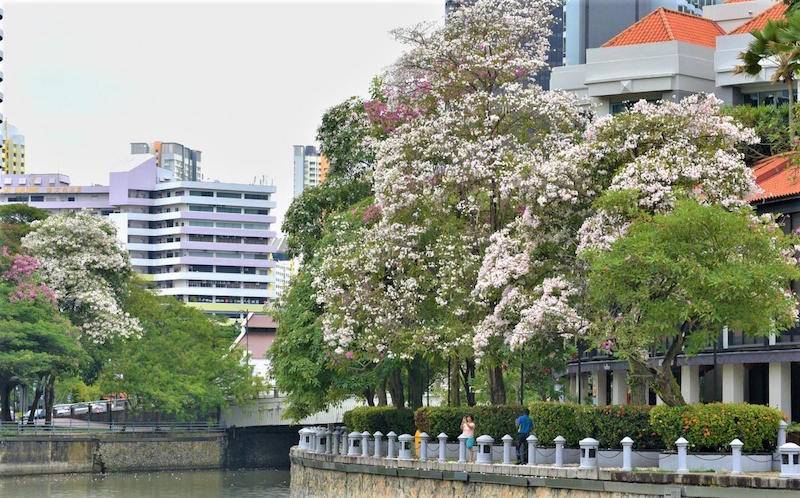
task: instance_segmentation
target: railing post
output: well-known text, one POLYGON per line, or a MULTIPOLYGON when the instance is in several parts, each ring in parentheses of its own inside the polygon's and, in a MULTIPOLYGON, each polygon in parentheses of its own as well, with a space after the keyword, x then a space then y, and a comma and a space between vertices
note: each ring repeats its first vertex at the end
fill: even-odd
POLYGON ((580 468, 585 469, 592 469, 597 468, 597 452, 599 445, 598 440, 591 438, 584 438, 579 442, 580 450, 580 468))
POLYGON ((677 448, 678 462, 676 472, 679 473, 688 473, 687 454, 687 450, 688 442, 685 438, 681 437, 674 442, 677 448))
POLYGON ((620 441, 623 448, 623 462, 622 471, 632 471, 632 446, 634 442, 631 438, 627 436, 620 441))
POLYGON ((788 423, 782 419, 779 423, 777 437, 777 447, 779 448, 787 442, 787 433, 788 423))
POLYGON ((333 454, 333 448, 334 444, 333 439, 333 431, 326 428, 324 433, 326 444, 325 453, 330 455, 333 454))
POLYGON ((395 452, 395 443, 397 435, 394 431, 390 431, 387 435, 388 440, 387 447, 387 458, 394 458, 395 452))
POLYGON ((501 439, 503 443, 503 464, 511 465, 511 451, 513 439, 509 434, 505 434, 501 439))
POLYGON ((360 442, 361 434, 354 431, 348 434, 348 443, 349 441, 347 456, 359 456, 361 451, 360 450, 360 442))
POLYGON ((364 457, 368 457, 369 455, 369 440, 370 434, 369 432, 365 430, 362 434, 361 442, 362 446, 361 451, 361 456, 364 457))
POLYGON ((494 440, 491 436, 484 434, 477 438, 478 452, 476 458, 476 463, 489 464, 493 463, 493 458, 492 452, 493 448, 494 440))
POLYGON ((563 452, 564 446, 566 441, 564 437, 559 435, 554 439, 555 447, 555 461, 554 465, 557 467, 563 467, 563 452))
POLYGON ((737 474, 741 473, 741 461, 743 442, 737 438, 730 442, 732 454, 732 463, 731 474, 737 474))
POLYGON ((348 428, 345 426, 340 427, 341 442, 340 455, 348 455, 349 433, 348 428))
POLYGON ((380 458, 382 455, 381 442, 383 434, 379 431, 374 432, 374 458, 380 458))
POLYGON ((781 461, 780 472, 779 477, 784 478, 795 478, 800 477, 800 446, 794 443, 784 443, 779 449, 781 461))
POLYGON ((420 448, 418 457, 419 461, 423 462, 427 461, 429 435, 423 431, 419 436, 420 440, 420 448))
POLYGON ((531 434, 526 439, 528 447, 527 449, 528 453, 528 465, 536 465, 536 453, 537 449, 538 439, 535 435, 531 434))
POLYGON ((331 455, 339 455, 340 435, 341 432, 339 428, 334 428, 331 435, 331 440, 332 444, 331 455))
POLYGON ((459 450, 458 463, 466 463, 467 459, 466 458, 467 449, 466 451, 466 441, 469 437, 462 433, 458 436, 459 446, 459 450))
POLYGON ((442 463, 446 462, 447 438, 447 434, 443 433, 438 434, 439 447, 439 451, 438 462, 442 463))
POLYGON ((409 434, 401 434, 398 439, 400 446, 398 456, 398 460, 412 460, 412 454, 411 445, 414 437, 409 434))

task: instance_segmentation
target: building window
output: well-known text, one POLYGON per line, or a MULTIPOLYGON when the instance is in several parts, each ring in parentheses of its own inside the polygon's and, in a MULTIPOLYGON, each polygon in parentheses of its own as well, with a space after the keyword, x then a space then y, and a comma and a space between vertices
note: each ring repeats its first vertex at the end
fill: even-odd
POLYGON ((221 198, 226 198, 241 199, 241 194, 239 193, 227 192, 217 192, 216 197, 221 198))
POLYGON ((209 197, 213 197, 213 192, 209 191, 203 191, 191 190, 190 193, 191 196, 209 197))
POLYGON ((771 91, 767 91, 745 94, 743 94, 744 104, 752 106, 756 106, 779 105, 788 104, 789 101, 788 96, 788 90, 775 90, 771 91))
POLYGON ((211 206, 195 205, 190 205, 189 207, 189 211, 213 212, 213 207, 211 206))
POLYGON ((217 206, 217 207, 216 211, 219 212, 224 213, 228 213, 241 214, 241 208, 236 208, 224 206, 217 206))
POLYGON ((269 194, 263 194, 245 193, 244 196, 245 199, 264 200, 269 200, 269 194))

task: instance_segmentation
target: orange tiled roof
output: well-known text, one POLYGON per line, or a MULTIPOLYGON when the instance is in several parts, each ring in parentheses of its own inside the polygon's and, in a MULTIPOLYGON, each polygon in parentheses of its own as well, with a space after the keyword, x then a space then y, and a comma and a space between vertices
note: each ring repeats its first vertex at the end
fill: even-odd
POLYGON ((711 47, 716 47, 716 36, 725 34, 724 30, 714 21, 696 16, 662 8, 658 8, 605 43, 602 47, 610 47, 670 41, 678 41, 711 47))
POLYGON ((783 18, 788 7, 781 1, 780 1, 753 18, 751 20, 732 31, 728 34, 742 34, 749 33, 752 31, 764 29, 768 21, 783 18))
POLYGON ((793 167, 789 156, 784 154, 766 158, 756 163, 753 172, 756 178, 756 182, 763 192, 752 196, 747 200, 752 201, 762 201, 800 194, 800 169, 793 167))

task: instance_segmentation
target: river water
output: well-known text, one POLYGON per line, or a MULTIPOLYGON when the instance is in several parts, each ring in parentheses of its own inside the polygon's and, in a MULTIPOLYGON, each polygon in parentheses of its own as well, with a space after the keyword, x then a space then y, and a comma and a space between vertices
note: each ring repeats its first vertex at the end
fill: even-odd
POLYGON ((233 471, 212 470, 208 471, 193 471, 118 473, 103 476, 88 474, 55 475, 0 478, 0 497, 27 498, 146 498, 150 497, 167 498, 278 498, 289 497, 289 472, 273 470, 249 470, 233 471))

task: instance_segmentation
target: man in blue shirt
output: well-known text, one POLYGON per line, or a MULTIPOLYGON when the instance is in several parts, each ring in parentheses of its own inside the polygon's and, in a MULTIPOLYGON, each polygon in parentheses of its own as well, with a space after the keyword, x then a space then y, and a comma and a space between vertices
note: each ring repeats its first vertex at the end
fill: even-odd
POLYGON ((517 464, 523 464, 527 463, 527 451, 526 447, 527 443, 527 439, 531 432, 533 427, 533 422, 529 414, 529 409, 525 408, 522 414, 517 418, 515 422, 517 430, 516 446, 517 456, 517 464))

